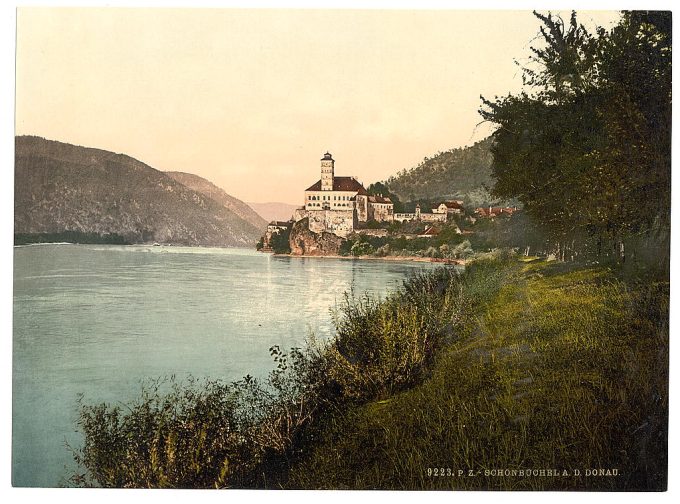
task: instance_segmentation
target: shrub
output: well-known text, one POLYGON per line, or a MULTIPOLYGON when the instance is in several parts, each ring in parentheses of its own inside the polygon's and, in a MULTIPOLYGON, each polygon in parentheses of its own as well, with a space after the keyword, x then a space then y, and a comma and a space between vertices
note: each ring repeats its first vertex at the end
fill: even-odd
POLYGON ((380 301, 366 296, 356 299, 348 295, 335 317, 336 337, 325 344, 310 340, 304 349, 295 348, 286 353, 276 346, 269 349, 276 367, 263 382, 250 377, 232 383, 190 380, 183 384, 171 380, 146 384, 138 400, 124 406, 81 404, 78 426, 85 439, 84 445, 73 454, 81 469, 70 481, 80 486, 200 488, 225 487, 277 487, 287 480, 290 465, 306 455, 318 442, 324 427, 352 407, 405 390, 423 381, 433 364, 440 348, 460 338, 462 324, 480 300, 502 282, 503 272, 498 263, 484 261, 471 265, 463 275, 449 267, 413 276, 404 282, 403 288, 380 301), (483 289, 470 288, 481 283, 483 289))
POLYGON ((289 240, 291 227, 272 233, 271 240, 271 247, 275 254, 288 254, 291 252, 289 240))
POLYGON ((351 248, 351 255, 356 257, 361 256, 370 255, 374 252, 374 248, 369 244, 371 243, 365 242, 360 240, 354 243, 351 248))
POLYGON ((466 258, 473 254, 473 250, 470 242, 471 241, 465 240, 454 248, 451 253, 455 258, 466 258))
POLYGON ((92 406, 81 404, 78 425, 85 438, 84 446, 74 453, 75 460, 88 471, 74 475, 71 482, 84 486, 125 487, 221 487, 237 477, 235 472, 243 472, 246 466, 254 461, 251 445, 243 434, 236 412, 237 394, 235 387, 215 382, 179 384, 172 381, 146 384, 139 399, 125 408, 103 404, 92 406), (167 384, 171 387, 169 392, 160 392, 167 384))
POLYGON ((375 255, 379 257, 384 257, 390 254, 390 244, 386 244, 381 246, 375 251, 375 255))

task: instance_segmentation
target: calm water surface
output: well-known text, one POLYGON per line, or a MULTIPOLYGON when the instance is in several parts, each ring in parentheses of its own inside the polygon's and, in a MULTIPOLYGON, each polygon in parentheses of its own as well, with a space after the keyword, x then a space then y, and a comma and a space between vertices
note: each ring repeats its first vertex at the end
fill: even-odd
POLYGON ((14 248, 13 420, 12 477, 14 486, 57 486, 65 483, 74 466, 64 442, 78 446, 81 440, 75 430, 78 394, 82 393, 87 402, 123 402, 137 397, 141 380, 169 375, 237 379, 247 374, 264 377, 273 366, 267 349, 276 344, 282 347, 301 346, 310 330, 320 337, 329 338, 333 330, 331 311, 341 301, 346 290, 383 297, 386 292, 398 288, 409 273, 434 266, 427 263, 412 263, 276 257, 240 249, 229 249, 80 245, 41 245, 14 248))

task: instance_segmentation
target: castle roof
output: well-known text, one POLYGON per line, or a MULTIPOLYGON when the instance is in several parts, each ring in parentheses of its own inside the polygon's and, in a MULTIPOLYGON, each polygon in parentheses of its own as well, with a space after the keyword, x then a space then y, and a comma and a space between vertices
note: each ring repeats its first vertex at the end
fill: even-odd
MULTIPOLYGON (((368 195, 362 184, 357 181, 354 177, 348 176, 335 176, 333 179, 333 191, 355 191, 359 194, 364 195, 368 195)), ((321 179, 307 189, 305 191, 321 191, 321 179)))
POLYGON ((443 203, 447 208, 456 209, 462 209, 464 208, 461 204, 456 201, 446 201, 443 203))

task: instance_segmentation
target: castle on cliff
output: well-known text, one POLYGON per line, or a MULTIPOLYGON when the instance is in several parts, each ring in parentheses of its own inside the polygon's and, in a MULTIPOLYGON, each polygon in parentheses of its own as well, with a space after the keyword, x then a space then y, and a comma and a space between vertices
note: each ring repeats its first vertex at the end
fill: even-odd
POLYGON ((315 233, 328 232, 346 238, 362 222, 374 221, 381 222, 392 222, 394 218, 394 206, 390 198, 380 194, 370 195, 359 181, 353 176, 336 176, 334 167, 335 161, 330 153, 326 152, 321 160, 321 179, 304 191, 304 206, 296 210, 294 214, 294 220, 298 221, 305 218, 309 218, 309 229, 315 233))

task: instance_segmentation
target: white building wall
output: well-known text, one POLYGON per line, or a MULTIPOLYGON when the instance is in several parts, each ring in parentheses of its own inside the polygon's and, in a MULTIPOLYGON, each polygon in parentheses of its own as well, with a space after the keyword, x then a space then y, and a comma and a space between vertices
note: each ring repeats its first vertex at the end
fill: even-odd
POLYGON ((350 210, 354 208, 354 203, 352 199, 358 193, 355 191, 305 191, 305 209, 310 210, 323 210, 325 205, 332 210, 350 210))
POLYGON ((392 222, 394 219, 393 208, 393 204, 383 203, 369 203, 369 220, 373 219, 374 220, 380 222, 392 222))
POLYGON ((420 220, 423 222, 447 222, 447 213, 420 213, 420 220))

